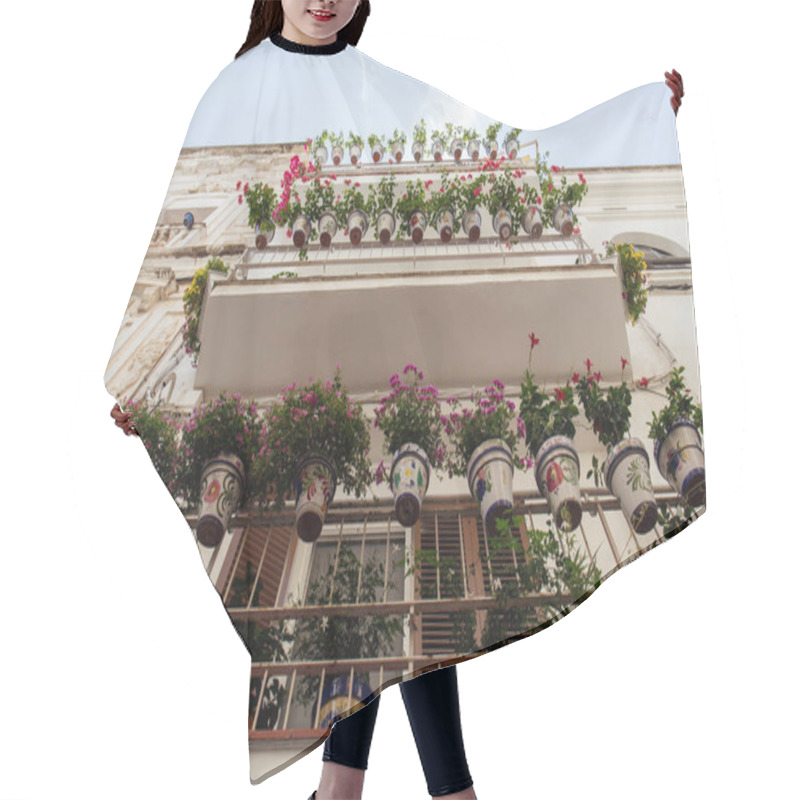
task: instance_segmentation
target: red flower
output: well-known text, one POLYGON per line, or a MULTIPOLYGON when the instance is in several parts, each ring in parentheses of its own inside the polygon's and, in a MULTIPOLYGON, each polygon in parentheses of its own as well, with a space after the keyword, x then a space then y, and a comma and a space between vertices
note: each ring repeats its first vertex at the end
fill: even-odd
POLYGON ((601 379, 601 374, 598 370, 597 372, 594 372, 592 376, 595 380, 598 383, 601 379))
POLYGON ((592 363, 589 358, 587 358, 584 363, 585 363, 587 368, 587 372, 589 372, 591 369, 592 363))
POLYGON ((622 298, 627 300, 627 295, 624 291, 622 294, 622 298))
POLYGON ((580 228, 578 227, 574 227, 573 229, 573 233, 580 234, 580 228))
POLYGON ((575 384, 579 383, 580 377, 578 373, 574 371, 571 379, 575 384))
POLYGON ((245 194, 247 193, 249 186, 249 182, 247 183, 245 183, 244 188, 244 190, 243 190, 245 194))
POLYGON ((540 206, 541 205, 543 201, 541 196, 537 196, 537 202, 540 206))
POLYGON ((555 388, 554 392, 555 392, 556 401, 561 402, 566 399, 566 395, 565 390, 559 388, 555 388))
POLYGON ((623 371, 628 362, 625 358, 621 356, 621 362, 623 371))
POLYGON ((639 385, 644 388, 647 388, 648 386, 649 381, 646 377, 642 377, 639 382, 639 385))
POLYGON ((238 191, 240 190, 242 183, 240 180, 238 183, 237 181, 236 190, 238 191))
POLYGON ((556 173, 559 172, 559 168, 558 166, 554 166, 550 169, 552 169, 552 171, 556 173))
POLYGON ((531 349, 537 345, 540 341, 540 339, 534 336, 536 335, 532 331, 529 335, 531 349))
POLYGON ((238 200, 238 204, 240 204, 240 206, 243 202, 243 198, 242 195, 239 195, 238 200))

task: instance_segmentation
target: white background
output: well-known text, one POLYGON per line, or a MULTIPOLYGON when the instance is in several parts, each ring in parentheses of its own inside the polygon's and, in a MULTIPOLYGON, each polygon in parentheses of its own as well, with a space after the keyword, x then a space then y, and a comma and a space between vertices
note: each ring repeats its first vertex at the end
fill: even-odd
MULTIPOLYGON (((798 91, 788 80, 791 26, 780 3, 524 2, 375 0, 360 47, 364 52, 516 127, 546 128, 677 68, 686 82, 678 129, 688 209, 705 425, 709 510, 679 536, 614 576, 587 602, 553 628, 458 667, 464 737, 480 800, 515 798, 796 798, 797 640, 794 586, 797 574, 796 447, 795 375, 796 257, 793 245, 796 144, 791 113, 798 91)), ((190 531, 139 442, 114 428, 103 373, 193 111, 209 83, 232 59, 248 32, 250 0, 116 3, 81 1, 10 4, 2 11, 4 284, 0 293, 4 372, 2 428, 4 459, 0 594, 0 798, 196 798, 305 800, 319 781, 321 748, 256 788, 249 783, 246 725, 249 659, 201 565, 190 531)), ((427 798, 425 783, 397 686, 383 693, 363 798, 427 798)))

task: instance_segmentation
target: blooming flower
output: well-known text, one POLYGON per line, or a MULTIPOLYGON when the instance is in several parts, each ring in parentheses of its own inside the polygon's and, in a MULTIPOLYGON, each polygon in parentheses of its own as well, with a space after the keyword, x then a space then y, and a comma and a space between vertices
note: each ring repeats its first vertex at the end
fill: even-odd
POLYGON ((529 335, 531 349, 537 345, 540 341, 540 339, 535 336, 534 332, 531 332, 529 335))
POLYGON ((628 360, 621 356, 620 358, 621 358, 622 369, 624 370, 626 365, 628 364, 628 360))
POLYGON ((566 397, 565 390, 558 388, 554 389, 556 400, 559 402, 565 401, 566 397))
POLYGON ((646 377, 642 377, 639 382, 639 385, 644 388, 647 388, 648 386, 649 381, 646 377))
POLYGON ((587 358, 584 363, 585 363, 587 370, 588 373, 591 369, 592 363, 590 359, 588 358, 587 358))

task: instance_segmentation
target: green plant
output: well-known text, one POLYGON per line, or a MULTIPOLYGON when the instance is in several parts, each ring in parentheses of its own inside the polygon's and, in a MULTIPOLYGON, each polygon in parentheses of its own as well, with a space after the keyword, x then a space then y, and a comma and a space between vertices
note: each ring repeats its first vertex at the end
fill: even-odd
POLYGON ((501 209, 505 209, 509 212, 511 219, 511 233, 515 237, 519 232, 523 217, 529 208, 520 196, 520 191, 509 166, 505 166, 499 173, 490 174, 488 180, 491 185, 488 192, 483 193, 484 203, 489 213, 493 218, 501 209))
POLYGON ((516 140, 519 136, 523 129, 518 128, 514 128, 507 131, 505 135, 503 141, 504 148, 512 139, 516 140))
POLYGON ((351 130, 347 139, 347 145, 349 149, 355 146, 363 148, 363 138, 359 135, 351 130))
POLYGON ((265 230, 274 229, 273 213, 275 209, 277 197, 275 191, 267 184, 259 182, 252 186, 246 183, 243 194, 247 201, 249 209, 248 224, 254 229, 259 225, 265 230))
POLYGON ((158 474, 171 493, 175 494, 178 469, 178 439, 180 424, 169 413, 157 408, 150 408, 143 402, 131 402, 125 397, 123 411, 133 411, 132 419, 135 429, 145 447, 158 474))
POLYGON ((428 188, 430 182, 425 183, 418 177, 413 181, 406 181, 406 190, 401 197, 397 199, 395 206, 395 212, 398 218, 398 223, 396 235, 397 241, 410 233, 410 219, 413 213, 420 211, 426 212, 428 199, 428 188))
POLYGON ((402 145, 405 145, 407 141, 407 136, 405 132, 397 128, 396 127, 390 139, 389 144, 393 146, 394 144, 398 143, 402 145))
MULTIPOLYGON (((431 384, 423 386, 423 371, 410 363, 404 367, 402 379, 397 372, 390 377, 391 393, 381 398, 380 405, 375 411, 374 426, 384 433, 384 454, 392 455, 406 443, 414 443, 425 451, 432 469, 443 467, 445 455, 444 426, 437 388, 431 384), (413 376, 410 383, 406 381, 409 374, 413 376)), ((382 459, 374 476, 379 484, 388 475, 382 459)))
POLYGON ((342 383, 338 366, 333 380, 317 380, 300 387, 295 382, 281 390, 280 397, 267 411, 268 426, 265 432, 264 447, 266 458, 266 479, 274 495, 274 506, 280 510, 287 499, 294 499, 294 473, 299 460, 312 451, 322 453, 332 462, 337 475, 337 484, 357 497, 364 497, 371 478, 369 455, 369 430, 362 407, 350 399, 342 383))
POLYGON ((540 184, 543 201, 542 215, 545 227, 553 227, 552 217, 554 210, 564 201, 573 211, 573 221, 577 226, 578 218, 575 210, 581 203, 588 190, 588 185, 583 173, 578 173, 578 182, 568 183, 564 168, 555 166, 550 167, 547 162, 548 151, 542 156, 540 155, 537 161, 536 169, 540 184), (555 184, 557 174, 560 174, 560 184, 555 184))
POLYGON ((621 295, 626 302, 631 323, 635 324, 639 317, 646 309, 648 294, 645 288, 647 264, 641 251, 636 250, 629 243, 619 243, 613 244, 606 242, 605 256, 609 256, 615 253, 619 253, 624 290, 621 295))
POLYGON ((341 131, 337 133, 329 133, 329 141, 331 145, 331 148, 338 147, 344 148, 345 141, 343 133, 341 131))
POLYGON ((211 257, 206 264, 195 272, 190 285, 183 295, 183 302, 185 321, 182 327, 183 342, 185 352, 192 355, 192 364, 196 367, 200 348, 199 331, 199 323, 209 270, 227 274, 230 268, 219 257, 211 257))
POLYGON ((648 424, 650 438, 656 441, 663 442, 669 430, 679 418, 688 418, 702 433, 702 406, 693 399, 690 388, 685 386, 683 374, 686 368, 682 365, 673 368, 670 373, 670 379, 666 389, 668 400, 667 404, 658 412, 652 412, 652 419, 648 424))
POLYGON ((263 438, 265 426, 254 401, 246 403, 239 393, 228 394, 223 391, 215 398, 194 408, 190 417, 181 426, 182 435, 179 447, 179 482, 181 493, 191 506, 200 502, 201 476, 204 465, 208 460, 226 452, 232 452, 242 460, 245 470, 245 487, 239 503, 243 508, 260 489, 254 482, 251 475, 253 465, 263 448, 263 438))
MULTIPOLYGON (((449 452, 446 460, 449 476, 457 475, 466 477, 469 461, 474 451, 480 444, 488 439, 497 438, 504 440, 514 455, 518 441, 524 436, 524 422, 515 413, 515 403, 504 398, 504 385, 500 380, 494 380, 489 386, 471 393, 470 398, 474 404, 474 409, 462 407, 457 397, 448 398, 447 403, 454 409, 449 416, 443 416, 445 431, 453 445, 453 450, 449 452)), ((523 459, 515 458, 518 468, 524 469, 528 464, 523 459)))
POLYGON ((426 120, 422 119, 414 126, 413 133, 414 142, 418 142, 425 146, 427 142, 427 125, 426 120))
POLYGON ((341 199, 336 205, 334 209, 337 218, 337 222, 340 227, 344 229, 345 236, 348 234, 348 219, 353 210, 357 209, 362 211, 366 214, 368 219, 372 216, 371 210, 370 200, 366 198, 363 192, 360 188, 361 184, 357 181, 347 185, 342 194, 341 199))
POLYGON ((374 133, 370 133, 367 138, 368 143, 371 149, 376 146, 380 146, 382 150, 385 149, 385 137, 374 133))
POLYGON ((451 210, 454 216, 453 233, 458 233, 460 226, 460 216, 457 212, 461 199, 461 183, 455 175, 449 175, 447 169, 443 167, 441 171, 441 184, 438 192, 432 192, 427 201, 425 208, 430 225, 434 225, 439 214, 446 210, 451 210))
POLYGON ((393 213, 396 204, 395 193, 395 176, 393 172, 391 174, 382 176, 377 183, 372 183, 369 187, 369 192, 366 204, 370 214, 370 225, 373 230, 375 239, 379 238, 378 219, 382 212, 387 210, 393 213))
POLYGON ((487 126, 485 137, 483 142, 488 154, 490 150, 489 144, 493 142, 496 143, 498 134, 503 125, 502 123, 495 123, 487 126))

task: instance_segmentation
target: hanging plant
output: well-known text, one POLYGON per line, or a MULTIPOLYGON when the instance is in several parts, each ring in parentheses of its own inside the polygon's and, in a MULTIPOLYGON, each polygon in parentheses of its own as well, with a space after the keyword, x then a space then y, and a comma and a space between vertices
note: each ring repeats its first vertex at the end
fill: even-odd
POLYGON ((183 304, 185 319, 182 329, 184 351, 192 356, 192 365, 196 367, 198 360, 200 347, 199 332, 199 323, 209 270, 227 274, 230 268, 219 257, 212 257, 206 264, 195 272, 190 285, 184 293, 183 298, 183 304))
POLYGON ((414 126, 413 133, 412 152, 417 163, 424 158, 425 154, 427 139, 426 121, 422 119, 414 126))
POLYGON ((605 242, 606 246, 605 255, 610 256, 615 253, 619 254, 622 273, 623 288, 622 297, 626 303, 631 324, 635 324, 641 314, 645 311, 648 298, 648 293, 645 287, 646 279, 645 273, 647 266, 643 252, 634 249, 629 243, 613 243, 605 242))
POLYGON ((433 181, 424 182, 419 177, 414 180, 406 181, 406 190, 396 202, 395 210, 399 223, 397 227, 396 239, 400 241, 406 234, 414 237, 414 233, 418 232, 417 238, 421 240, 423 231, 427 225, 427 216, 428 188, 433 181))

